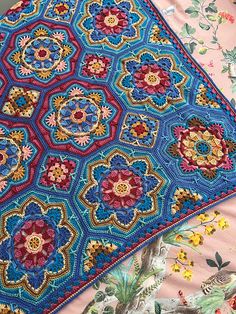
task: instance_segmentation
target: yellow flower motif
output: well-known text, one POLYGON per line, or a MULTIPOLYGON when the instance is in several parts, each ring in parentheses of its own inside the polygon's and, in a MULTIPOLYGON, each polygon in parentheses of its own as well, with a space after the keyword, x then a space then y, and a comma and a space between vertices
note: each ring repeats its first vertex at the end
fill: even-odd
POLYGON ((171 265, 171 268, 173 272, 180 272, 181 266, 179 264, 175 263, 176 264, 171 265))
POLYGON ((188 269, 185 269, 182 274, 183 274, 184 279, 188 280, 189 282, 192 278, 192 270, 188 269))
POLYGON ((21 165, 20 165, 17 170, 13 173, 12 178, 14 181, 18 181, 22 179, 24 177, 25 173, 25 168, 21 165))
POLYGON ((212 235, 216 230, 214 225, 212 223, 211 225, 207 225, 205 228, 205 232, 203 232, 207 235, 212 235))
POLYGON ((187 253, 182 249, 178 252, 177 257, 180 261, 186 261, 187 259, 187 253))
POLYGON ((10 137, 14 140, 21 143, 23 141, 24 137, 24 133, 21 131, 14 131, 10 133, 10 137))
POLYGON ((198 215, 196 219, 199 221, 204 222, 206 222, 210 220, 210 218, 208 214, 204 213, 199 215, 198 215))
POLYGON ((194 246, 202 245, 203 243, 203 236, 199 233, 196 232, 189 236, 189 243, 193 245, 194 246))
POLYGON ((223 148, 220 140, 212 133, 211 133, 207 130, 203 131, 191 131, 187 137, 183 140, 183 145, 185 146, 184 151, 184 153, 187 158, 191 158, 198 166, 202 166, 211 165, 215 166, 221 160, 223 155, 224 155, 223 150, 223 148), (201 142, 205 143, 206 147, 208 147, 208 151, 205 155, 199 154, 199 148, 198 143, 202 143, 201 142))
POLYGON ((219 220, 218 221, 218 227, 223 230, 229 227, 229 225, 228 221, 225 221, 227 220, 223 217, 219 220))
POLYGON ((97 136, 101 136, 105 134, 106 130, 106 126, 105 125, 100 123, 96 129, 95 128, 94 134, 97 136))

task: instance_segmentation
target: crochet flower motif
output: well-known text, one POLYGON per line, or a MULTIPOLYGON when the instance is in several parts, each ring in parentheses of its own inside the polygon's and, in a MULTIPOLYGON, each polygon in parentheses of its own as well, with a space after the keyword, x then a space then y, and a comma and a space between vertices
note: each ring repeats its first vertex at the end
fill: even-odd
POLYGON ((107 77, 109 69, 110 63, 111 65, 111 59, 107 57, 101 56, 102 57, 92 54, 86 54, 84 62, 85 64, 82 68, 82 75, 89 77, 100 78, 104 79, 105 78, 107 77))
POLYGON ((108 243, 104 244, 103 242, 96 240, 90 240, 86 248, 86 252, 87 258, 85 259, 84 266, 84 270, 85 272, 89 272, 93 267, 102 267, 104 263, 109 261, 109 260, 111 253, 117 249, 116 245, 112 243, 108 243))
POLYGON ((44 186, 51 187, 55 186, 57 188, 63 190, 69 190, 72 179, 72 174, 73 174, 76 167, 76 163, 72 160, 60 158, 58 157, 51 156, 47 159, 45 167, 45 169, 42 174, 40 181, 40 184, 44 186))
POLYGON ((51 0, 48 5, 48 8, 45 14, 45 17, 54 20, 58 20, 62 22, 66 22, 69 23, 72 19, 75 12, 76 6, 77 4, 75 0, 66 0, 68 1, 60 0, 51 0))
POLYGON ((151 117, 147 117, 147 116, 128 113, 126 116, 122 126, 122 131, 120 136, 120 140, 123 142, 137 146, 141 146, 150 148, 154 146, 157 136, 159 123, 157 119, 152 119, 151 117))
POLYGON ((75 236, 75 232, 66 220, 65 207, 61 204, 46 205, 37 198, 31 197, 22 205, 20 210, 15 210, 3 216, 2 223, 2 232, 3 236, 0 240, 0 265, 3 269, 2 276, 2 280, 5 286, 13 288, 20 286, 25 287, 32 295, 39 295, 47 285, 51 277, 55 278, 67 273, 69 269, 68 258, 68 248, 72 243, 75 236))
POLYGON ((7 192, 8 188, 12 185, 20 184, 26 180, 28 176, 28 168, 30 163, 36 152, 34 146, 28 142, 27 136, 24 129, 18 129, 10 130, 6 129, 3 125, 0 125, 0 128, 2 131, 0 135, 0 197, 7 192))
POLYGON ((44 82, 48 82, 56 75, 60 75, 66 73, 70 70, 70 60, 74 52, 74 46, 70 42, 68 33, 63 29, 58 28, 54 30, 43 24, 40 24, 33 28, 31 32, 23 34, 17 37, 14 50, 10 55, 10 61, 15 67, 17 77, 25 78, 33 77, 44 82))
POLYGON ((90 166, 91 172, 89 182, 83 191, 81 196, 84 203, 91 211, 91 216, 92 220, 95 225, 114 225, 125 230, 130 230, 138 220, 139 217, 152 215, 158 211, 157 195, 164 183, 164 180, 158 174, 153 172, 150 162, 147 158, 130 158, 123 152, 118 150, 111 152, 106 160, 98 161, 90 166))
POLYGON ((6 12, 4 18, 3 16, 3 21, 7 24, 12 25, 10 26, 17 25, 18 25, 22 19, 22 18, 26 17, 29 18, 29 17, 34 15, 38 12, 40 3, 40 0, 22 0, 20 1, 19 1, 14 5, 6 12))
POLYGON ((224 129, 222 125, 213 123, 209 125, 203 121, 195 117, 188 121, 188 127, 178 126, 174 127, 173 132, 177 141, 169 146, 168 150, 171 155, 181 160, 180 167, 185 172, 190 172, 199 171, 207 179, 214 179, 220 169, 227 170, 233 169, 233 161, 230 157, 231 154, 236 151, 236 142, 224 138, 224 129))
POLYGON ((168 108, 174 103, 183 101, 183 86, 187 78, 186 75, 178 70, 175 61, 171 55, 158 57, 150 51, 143 50, 136 56, 124 60, 123 73, 118 81, 118 85, 122 90, 126 90, 129 98, 134 105, 139 105, 145 103, 147 103, 160 111, 166 110, 168 108))
POLYGON ((45 123, 51 132, 51 137, 59 143, 69 143, 83 151, 92 145, 96 141, 109 136, 110 130, 110 124, 117 111, 111 104, 108 104, 105 96, 102 90, 90 91, 87 90, 78 85, 75 85, 66 92, 68 93, 53 95, 51 103, 51 109, 49 113, 45 118, 45 123))
POLYGON ((79 26, 88 34, 88 39, 91 44, 96 44, 105 43, 109 46, 113 48, 120 48, 125 42, 137 39, 140 35, 139 26, 144 20, 143 16, 139 13, 135 12, 134 7, 135 7, 132 0, 128 1, 106 0, 98 0, 89 2, 86 6, 86 10, 85 17, 79 22, 79 26))
POLYGON ((10 90, 5 100, 5 102, 2 109, 3 113, 7 114, 8 115, 24 117, 31 117, 33 113, 38 101, 41 93, 35 90, 31 90, 26 88, 13 86, 10 90))

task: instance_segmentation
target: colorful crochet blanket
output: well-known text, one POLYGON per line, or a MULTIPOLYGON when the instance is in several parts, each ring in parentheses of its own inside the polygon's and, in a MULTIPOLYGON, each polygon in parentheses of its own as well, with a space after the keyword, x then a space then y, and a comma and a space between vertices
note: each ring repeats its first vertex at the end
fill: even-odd
POLYGON ((12 312, 28 314, 56 313, 64 305, 84 290, 119 262, 163 233, 196 214, 222 200, 235 194, 236 188, 235 154, 236 150, 236 114, 234 110, 204 71, 191 57, 150 0, 22 0, 0 19, 0 267, 0 304, 8 309, 10 303, 12 312))

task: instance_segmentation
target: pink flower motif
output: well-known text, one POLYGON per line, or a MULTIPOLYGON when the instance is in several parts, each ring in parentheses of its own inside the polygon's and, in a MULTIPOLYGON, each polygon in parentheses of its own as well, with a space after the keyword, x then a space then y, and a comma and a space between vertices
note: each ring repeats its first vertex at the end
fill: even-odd
POLYGON ((123 170, 115 170, 111 171, 107 177, 103 180, 101 184, 102 192, 102 198, 105 203, 108 203, 108 205, 116 209, 123 208, 128 208, 133 206, 141 196, 143 192, 142 178, 131 171, 127 169, 123 170))
POLYGON ((102 106, 102 118, 104 119, 108 119, 111 115, 112 111, 111 113, 111 109, 105 106, 102 106))
POLYGON ((58 70, 60 72, 65 71, 67 67, 67 65, 65 61, 63 59, 58 65, 56 68, 56 70, 58 70))
POLYGON ((96 22, 96 28, 106 35, 119 34, 128 26, 128 17, 125 12, 116 7, 112 7, 114 8, 103 8, 100 12, 95 18, 96 22))
POLYGON ((0 181, 0 192, 1 192, 5 189, 7 185, 7 181, 0 181))
POLYGON ((64 33, 60 32, 54 32, 52 36, 62 42, 65 40, 65 36, 64 33))
POLYGON ((20 38, 19 42, 19 46, 22 48, 27 44, 30 39, 30 36, 24 36, 20 38))
POLYGON ((46 124, 51 127, 55 127, 56 125, 56 117, 55 113, 50 114, 49 116, 47 116, 46 120, 46 124))
POLYGON ((82 69, 82 74, 86 76, 100 78, 106 78, 108 71, 108 69, 110 65, 111 59, 107 57, 101 56, 103 57, 98 57, 97 55, 89 54, 87 54, 85 58, 85 64, 82 69))
POLYGON ((28 269, 44 265, 53 251, 55 247, 54 239, 55 237, 55 232, 46 221, 41 219, 37 220, 32 220, 26 221, 19 231, 15 234, 14 239, 14 254, 16 259, 28 269))
POLYGON ((34 72, 31 71, 31 70, 21 65, 19 68, 19 70, 20 74, 24 76, 29 75, 34 72))
POLYGON ((84 136, 80 137, 75 137, 75 139, 74 139, 77 144, 82 146, 86 146, 89 142, 90 138, 90 136, 84 136))
POLYGON ((155 93, 165 94, 165 93, 167 89, 171 85, 169 73, 165 71, 156 64, 150 64, 148 65, 143 65, 135 72, 134 77, 136 87, 140 88, 144 90, 149 94, 157 94, 155 93))
POLYGON ((79 88, 75 87, 74 88, 73 87, 69 93, 69 96, 71 97, 80 96, 78 95, 83 95, 83 91, 79 88))
POLYGON ((74 161, 66 159, 64 160, 59 159, 61 158, 53 157, 49 157, 46 164, 46 168, 41 177, 40 182, 42 185, 47 186, 49 187, 54 185, 56 188, 64 190, 68 190, 70 186, 72 178, 72 176, 71 176, 75 169, 76 165, 74 161))
POLYGON ((28 145, 22 147, 23 156, 23 160, 27 160, 31 157, 32 153, 32 148, 28 145))

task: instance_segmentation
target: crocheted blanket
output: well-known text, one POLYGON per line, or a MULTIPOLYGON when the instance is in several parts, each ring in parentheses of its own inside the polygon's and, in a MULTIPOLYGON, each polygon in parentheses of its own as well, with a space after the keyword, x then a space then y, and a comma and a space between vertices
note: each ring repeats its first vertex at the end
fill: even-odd
POLYGON ((0 18, 0 205, 0 304, 11 305, 12 313, 54 313, 93 283, 116 264, 166 231, 222 200, 235 194, 236 188, 235 153, 236 149, 236 114, 234 110, 204 71, 191 57, 150 0, 40 0, 22 0, 0 18))

